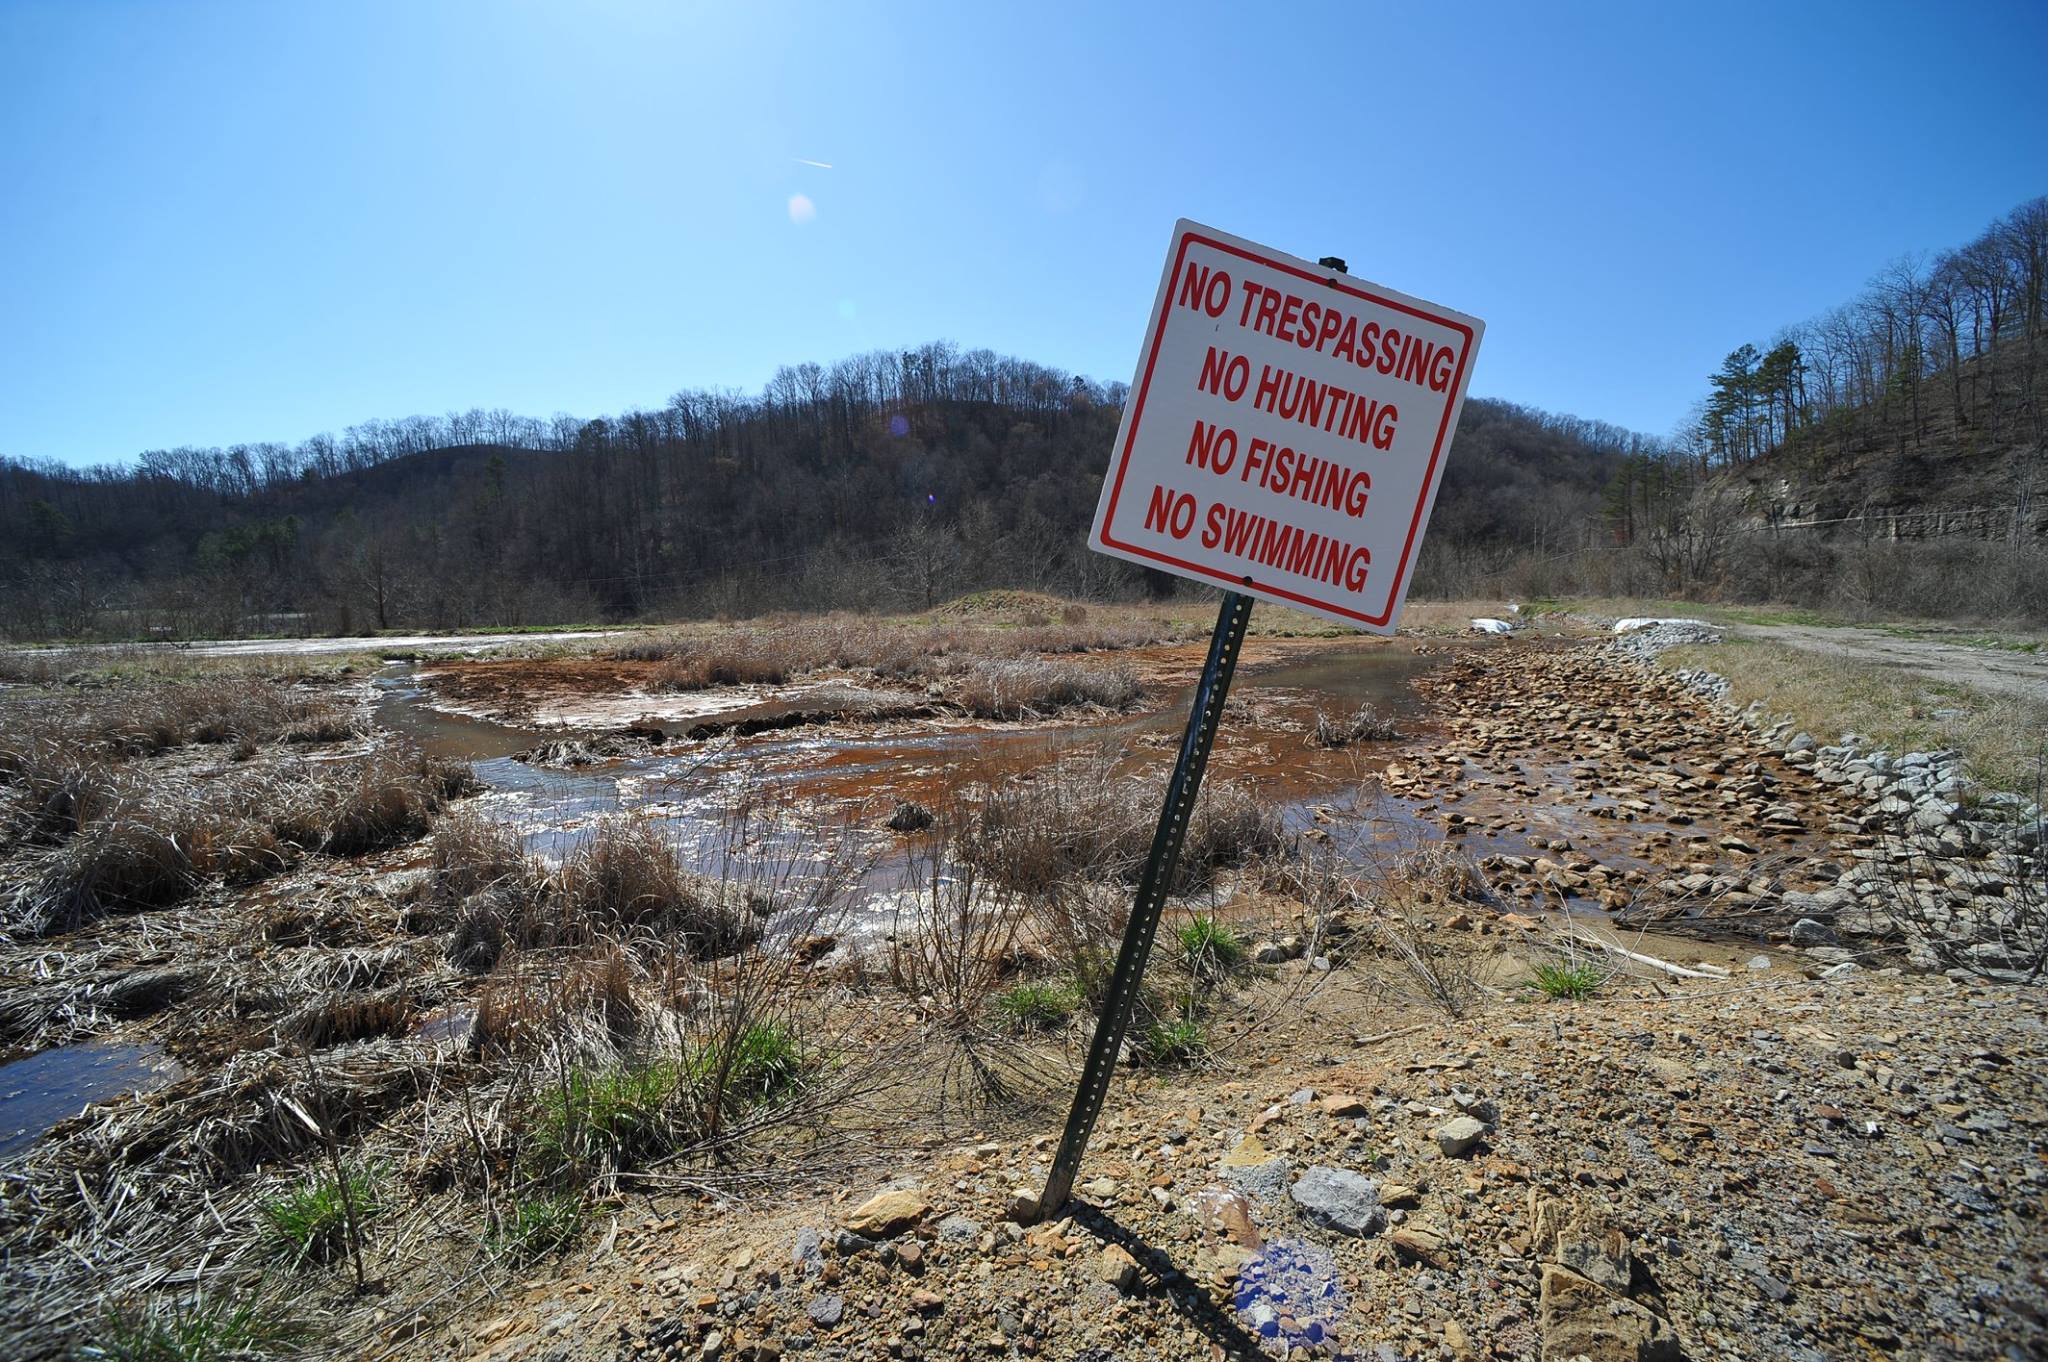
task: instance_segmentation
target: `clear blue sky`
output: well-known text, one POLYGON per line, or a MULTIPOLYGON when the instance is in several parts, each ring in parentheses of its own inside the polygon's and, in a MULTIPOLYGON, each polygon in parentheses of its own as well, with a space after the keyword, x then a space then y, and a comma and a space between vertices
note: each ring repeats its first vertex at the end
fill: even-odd
POLYGON ((2048 183, 2048 4, 1731 4, 982 5, 978 4, 361 3, 0 3, 0 453, 92 463, 159 446, 295 439, 364 419, 480 406, 595 416, 699 386, 757 388, 779 364, 943 338, 1127 380, 1171 223, 1182 214, 1305 255, 1342 254, 1360 274, 1482 316, 1489 328, 1473 391, 1667 432, 1727 349, 1844 299, 1890 257, 1957 244, 2048 183))

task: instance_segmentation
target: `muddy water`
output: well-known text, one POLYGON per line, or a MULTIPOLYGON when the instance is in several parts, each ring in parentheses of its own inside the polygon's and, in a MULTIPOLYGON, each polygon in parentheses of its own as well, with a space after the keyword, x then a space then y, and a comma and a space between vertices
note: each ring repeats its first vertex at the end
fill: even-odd
MULTIPOLYGON (((378 722, 441 756, 469 760, 487 789, 482 806, 521 831, 530 850, 553 861, 567 855, 594 820, 613 811, 634 810, 661 822, 704 873, 808 877, 849 861, 856 866, 856 901, 901 886, 911 843, 881 826, 898 799, 936 805, 957 793, 1027 777, 1065 753, 1107 751, 1122 771, 1165 769, 1180 738, 1192 685, 1155 686, 1156 710, 1092 723, 1023 726, 916 720, 798 730, 689 744, 570 770, 531 765, 512 756, 562 732, 528 729, 435 710, 407 668, 395 664, 379 680, 378 722)), ((1409 683, 1442 658, 1398 643, 1344 646, 1303 654, 1239 673, 1211 776, 1241 780, 1278 806, 1289 827, 1309 827, 1318 801, 1350 798, 1363 774, 1393 755, 1401 744, 1371 744, 1331 753, 1306 740, 1319 712, 1345 717, 1363 703, 1412 725, 1422 709, 1409 683)), ((774 715, 790 701, 774 696, 722 714, 727 719, 774 715)), ((1404 838, 1426 825, 1401 828, 1404 838)))
POLYGON ((179 1066, 157 1047, 88 1042, 46 1051, 0 1067, 0 1159, 22 1152, 61 1121, 78 1113, 87 1104, 132 1092, 149 1092, 183 1076, 179 1066))
MULTIPOLYGON (((565 732, 495 723, 437 710, 403 667, 385 676, 379 720, 444 756, 468 759, 487 788, 481 805, 522 832, 529 849, 553 861, 568 855, 595 819, 613 811, 632 810, 661 823, 699 871, 716 876, 810 882, 830 870, 851 877, 851 924, 856 931, 882 925, 923 838, 890 833, 884 823, 900 799, 936 808, 1033 776, 1065 754, 1105 754, 1116 773, 1160 775, 1170 766, 1192 692, 1187 649, 1138 650, 1129 657, 1151 680, 1152 709, 1090 722, 1008 725, 949 720, 907 720, 821 726, 665 745, 649 753, 571 770, 532 765, 511 756, 565 732)), ((1476 859, 1494 853, 1536 857, 1568 842, 1619 868, 1655 869, 1632 849, 1645 835, 1701 831, 1638 816, 1617 820, 1598 767, 1563 756, 1489 772, 1467 759, 1434 796, 1387 794, 1378 777, 1388 764, 1431 765, 1437 731, 1412 683, 1452 651, 1363 641, 1283 654, 1239 672, 1211 764, 1211 780, 1236 780, 1277 810, 1285 831, 1316 838, 1341 858, 1371 868, 1399 850, 1447 840, 1476 859), (1318 714, 1345 717, 1363 703, 1397 720, 1402 737, 1327 752, 1308 741, 1318 714), (1446 830, 1445 813, 1489 810, 1497 827, 1446 830)), ((719 695, 721 719, 774 717, 802 700, 783 694, 719 695)), ((1574 896, 1572 910, 1605 916, 1592 898, 1574 896)))

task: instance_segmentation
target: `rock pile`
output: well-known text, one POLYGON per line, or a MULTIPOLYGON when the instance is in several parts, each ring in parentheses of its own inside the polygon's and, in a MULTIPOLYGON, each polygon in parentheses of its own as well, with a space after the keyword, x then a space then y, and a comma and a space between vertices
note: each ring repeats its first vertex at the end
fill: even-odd
POLYGON ((1984 790, 1969 777, 1954 750, 1916 751, 1894 756, 1854 733, 1828 745, 1756 705, 1737 711, 1725 703, 1727 681, 1711 672, 1677 672, 1677 680, 1750 728, 1771 751, 1849 803, 1846 826, 1859 834, 1847 851, 1851 863, 1827 890, 1783 896, 1787 909, 1797 914, 1792 942, 1840 962, 1851 958, 1841 939, 1902 939, 1910 964, 1924 969, 1954 968, 2008 983, 2038 978, 2048 949, 2048 845, 2044 845, 2044 812, 2038 803, 2008 792, 1984 790))

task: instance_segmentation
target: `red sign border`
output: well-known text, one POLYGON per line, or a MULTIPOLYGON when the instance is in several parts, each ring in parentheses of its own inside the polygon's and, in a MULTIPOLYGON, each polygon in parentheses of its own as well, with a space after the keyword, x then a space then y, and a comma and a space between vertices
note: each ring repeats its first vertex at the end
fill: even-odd
POLYGON ((1475 338, 1471 326, 1355 287, 1326 274, 1319 274, 1285 261, 1263 256, 1235 244, 1192 232, 1182 233, 1142 375, 1099 536, 1104 545, 1177 567, 1236 589, 1247 587, 1349 618, 1376 628, 1386 626, 1401 595, 1424 513, 1432 495, 1453 412, 1456 407, 1475 338), (1377 306, 1389 308, 1456 331, 1463 337, 1457 367, 1449 384, 1443 414, 1385 609, 1377 617, 1280 587, 1260 583, 1251 575, 1231 575, 1207 566, 1114 539, 1111 532, 1118 502, 1173 301, 1191 244, 1199 244, 1343 292, 1377 306))

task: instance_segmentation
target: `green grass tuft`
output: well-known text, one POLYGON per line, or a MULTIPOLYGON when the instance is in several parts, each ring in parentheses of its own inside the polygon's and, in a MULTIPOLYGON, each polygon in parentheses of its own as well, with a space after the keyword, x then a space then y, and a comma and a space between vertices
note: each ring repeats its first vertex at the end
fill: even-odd
POLYGON ((687 1082, 683 1066, 673 1060, 594 1072, 573 1072, 541 1093, 526 1142, 527 1156, 543 1169, 558 1173, 593 1167, 624 1167, 661 1153, 670 1142, 672 1125, 666 1108, 687 1082))
MULTIPOLYGON (((316 1176, 281 1195, 260 1202, 260 1210, 266 1223, 266 1239, 274 1250, 297 1266, 310 1262, 333 1262, 347 1247, 347 1208, 341 1183, 331 1176, 316 1176)), ((374 1175, 365 1169, 348 1173, 347 1191, 359 1223, 375 1218, 381 1208, 374 1175)))
POLYGON ((120 1307, 110 1313, 94 1352, 109 1362, 248 1362, 252 1359, 285 1357, 298 1353, 310 1330, 282 1310, 257 1300, 236 1301, 203 1297, 196 1300, 120 1307))
POLYGON ((1154 1021, 1144 1032, 1140 1047, 1145 1057, 1156 1063, 1167 1064, 1190 1063, 1205 1056, 1209 1048, 1206 1031, 1200 1023, 1192 1019, 1154 1021))
POLYGON ((793 1095, 801 1087, 810 1065, 793 1030, 781 1022, 763 1021, 747 1025, 730 1044, 709 1046, 697 1055, 694 1067, 701 1085, 713 1082, 722 1064, 726 1069, 726 1101, 743 1107, 777 1103, 793 1095))
POLYGON ((1071 982, 1034 981, 1020 984, 996 996, 992 1004, 997 1021, 1006 1029, 1014 1032, 1052 1030, 1066 1023, 1081 1002, 1078 990, 1071 982))
POLYGON ((750 1023, 731 1039, 709 1042, 681 1057, 591 1072, 577 1071, 541 1092, 527 1131, 525 1154, 534 1171, 546 1177, 629 1168, 669 1154, 714 1129, 720 1119, 786 1101, 800 1091, 815 1064, 790 1027, 776 1021, 750 1023))
POLYGON ((1191 973, 1199 977, 1218 977, 1243 963, 1245 953, 1243 943, 1231 929, 1211 916, 1197 916, 1179 928, 1177 936, 1182 961, 1191 973))
POLYGON ((1589 963, 1569 963, 1543 962, 1534 968, 1533 986, 1550 999, 1580 999, 1590 996, 1604 984, 1604 976, 1598 968, 1589 963))
POLYGON ((566 1249, 573 1244, 582 1227, 584 1211, 581 1201, 574 1196, 563 1195, 519 1200, 508 1217, 493 1234, 493 1245, 502 1256, 515 1262, 528 1262, 566 1249))

